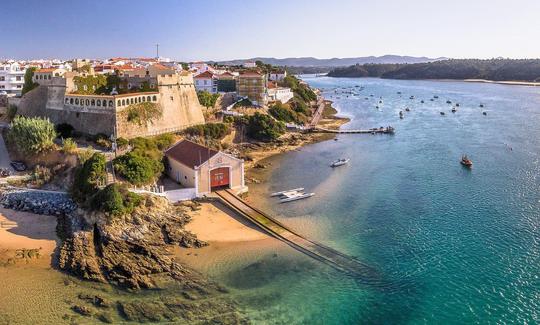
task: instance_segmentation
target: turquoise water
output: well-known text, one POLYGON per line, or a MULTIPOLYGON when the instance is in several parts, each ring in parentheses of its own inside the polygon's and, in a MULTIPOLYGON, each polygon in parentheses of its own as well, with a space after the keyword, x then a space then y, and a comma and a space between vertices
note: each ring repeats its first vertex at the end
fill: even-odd
POLYGON ((296 253, 274 256, 262 256, 251 266, 228 270, 220 279, 233 290, 244 308, 256 322, 274 324, 354 324, 363 323, 386 324, 492 324, 509 323, 532 324, 540 322, 540 88, 473 83, 436 81, 404 81, 373 79, 335 79, 325 78, 305 78, 310 85, 323 89, 326 98, 333 100, 341 114, 353 118, 344 128, 367 128, 391 125, 397 129, 396 135, 340 135, 338 140, 315 144, 283 156, 271 178, 271 191, 302 186, 317 193, 312 199, 274 206, 279 218, 320 241, 353 255, 376 269, 383 282, 374 285, 349 277, 296 253), (334 169, 328 167, 330 161, 340 157, 351 157, 350 165, 334 169), (459 164, 460 156, 465 153, 474 161, 474 168, 470 171, 459 164), (459 103, 458 112, 453 114, 447 100, 459 103), (335 87, 342 91, 352 91, 360 95, 336 94, 335 87), (379 111, 375 108, 381 95, 383 102, 379 111), (400 121, 398 112, 404 110, 405 118, 400 121), (306 223, 318 225, 316 231, 306 223), (436 94, 440 99, 429 101, 436 94))

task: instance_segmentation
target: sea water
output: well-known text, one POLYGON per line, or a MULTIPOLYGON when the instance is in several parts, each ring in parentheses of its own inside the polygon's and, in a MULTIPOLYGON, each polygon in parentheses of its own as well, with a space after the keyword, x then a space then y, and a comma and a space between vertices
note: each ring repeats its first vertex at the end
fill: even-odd
POLYGON ((540 88, 520 86, 444 81, 403 81, 365 78, 351 79, 305 77, 306 82, 322 90, 325 98, 332 100, 340 115, 350 117, 351 121, 342 129, 366 129, 390 125, 396 128, 395 135, 343 134, 332 140, 307 146, 298 152, 288 153, 274 163, 275 169, 270 178, 270 192, 291 188, 303 187, 317 195, 309 199, 283 204, 265 203, 280 220, 319 241, 356 257, 376 270, 381 281, 374 283, 346 275, 296 252, 252 257, 250 263, 235 267, 231 265, 214 275, 232 290, 238 301, 254 322, 269 324, 401 324, 540 323, 540 88), (328 167, 337 158, 350 158, 350 164, 337 168, 328 167), (472 170, 460 165, 461 154, 467 154, 474 164, 472 170), (405 118, 399 119, 399 111, 403 111, 405 118), (306 223, 317 225, 316 231, 306 223), (450 111, 458 103, 457 112, 450 111))

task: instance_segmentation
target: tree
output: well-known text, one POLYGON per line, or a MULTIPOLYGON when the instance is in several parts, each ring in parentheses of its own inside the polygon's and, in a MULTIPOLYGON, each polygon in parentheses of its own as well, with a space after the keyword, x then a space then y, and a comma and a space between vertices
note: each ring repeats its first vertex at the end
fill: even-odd
POLYGON ((147 184, 151 182, 162 173, 164 168, 162 162, 130 152, 114 159, 113 164, 116 171, 129 182, 135 185, 140 185, 147 184))
POLYGON ((72 196, 79 202, 83 204, 87 203, 90 197, 96 193, 98 189, 98 185, 105 182, 106 176, 106 160, 104 155, 100 153, 93 153, 93 155, 77 168, 71 190, 72 196))
POLYGON ((21 93, 23 95, 28 92, 39 86, 39 84, 34 82, 33 80, 33 76, 36 69, 36 67, 31 67, 26 70, 24 77, 24 84, 21 93))
POLYGON ((54 147, 54 142, 53 142, 57 135, 55 129, 54 124, 47 119, 39 118, 30 118, 19 116, 13 119, 9 133, 10 138, 15 144, 20 151, 26 154, 32 154, 39 153, 50 150, 54 147))
POLYGON ((206 137, 214 139, 221 139, 230 133, 230 129, 228 125, 223 123, 208 123, 206 124, 197 125, 187 128, 184 132, 187 134, 193 136, 206 137))
POLYGON ((266 141, 271 141, 275 140, 281 136, 285 131, 285 125, 281 122, 275 120, 267 115, 257 112, 248 118, 247 129, 247 134, 251 137, 257 140, 266 141))
POLYGON ((112 216, 117 216, 129 213, 131 213, 137 205, 139 205, 143 198, 140 195, 130 192, 126 186, 115 183, 108 185, 104 188, 96 193, 92 200, 91 206, 94 210, 98 210, 107 213, 112 216))
POLYGON ((199 103, 205 107, 209 108, 210 107, 214 107, 215 104, 218 98, 219 98, 219 94, 212 94, 207 91, 198 91, 197 93, 199 101, 199 103))

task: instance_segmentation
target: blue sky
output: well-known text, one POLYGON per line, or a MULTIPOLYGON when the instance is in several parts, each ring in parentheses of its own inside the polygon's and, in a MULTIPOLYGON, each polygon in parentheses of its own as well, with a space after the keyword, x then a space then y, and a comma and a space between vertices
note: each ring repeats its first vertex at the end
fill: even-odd
POLYGON ((133 0, 95 0, 91 1, 73 0, 2 0, 0 4, 0 58, 71 58, 75 57, 104 58, 115 56, 155 56, 155 43, 160 43, 160 55, 180 60, 199 60, 245 58, 260 56, 285 57, 312 56, 322 58, 393 54, 436 57, 475 58, 507 57, 520 58, 540 58, 540 0, 450 0, 446 1, 436 0, 334 0, 330 1, 314 0, 219 1, 215 0, 155 0, 151 1, 133 0))

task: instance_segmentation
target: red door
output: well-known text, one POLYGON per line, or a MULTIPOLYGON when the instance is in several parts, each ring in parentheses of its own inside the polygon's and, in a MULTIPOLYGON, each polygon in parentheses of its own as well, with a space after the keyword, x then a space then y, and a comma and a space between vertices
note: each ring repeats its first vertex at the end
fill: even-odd
POLYGON ((221 167, 210 171, 211 185, 211 189, 217 188, 224 187, 229 185, 229 168, 225 167, 221 167))

